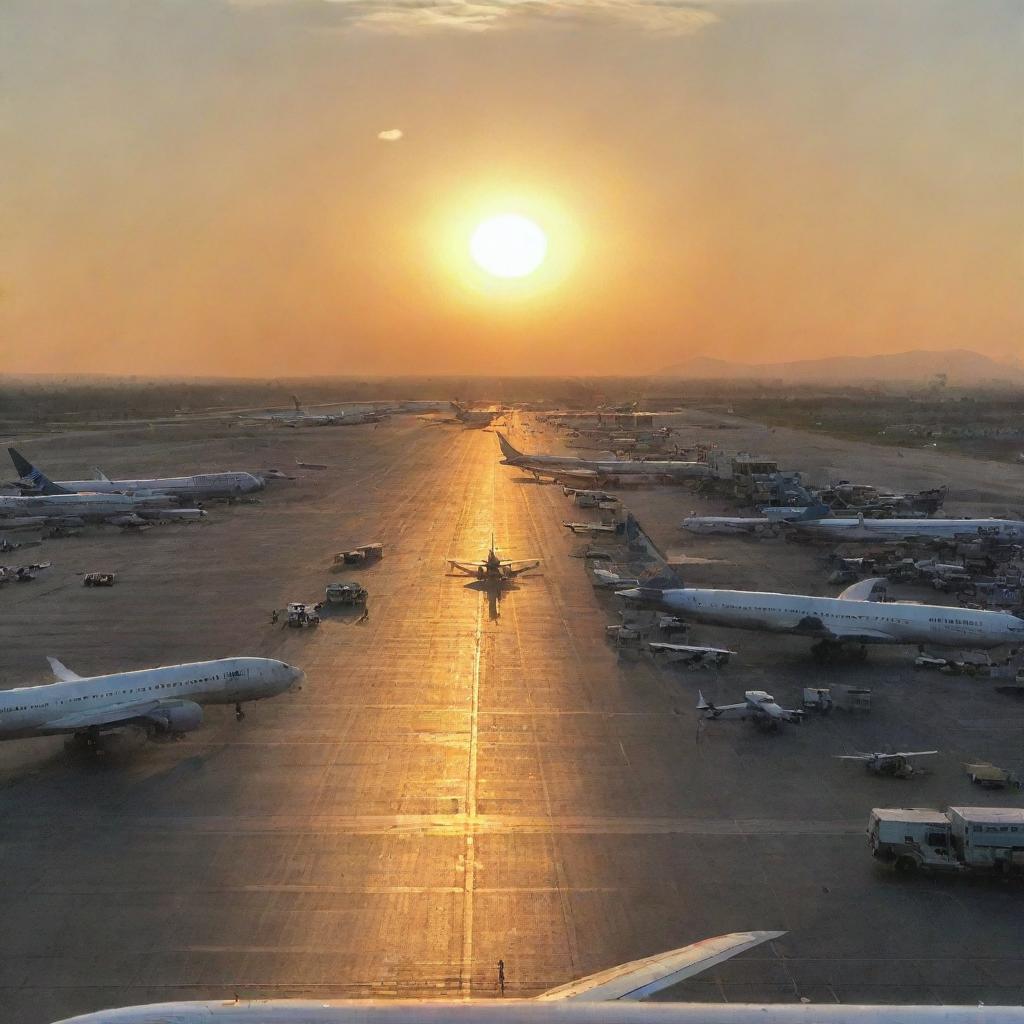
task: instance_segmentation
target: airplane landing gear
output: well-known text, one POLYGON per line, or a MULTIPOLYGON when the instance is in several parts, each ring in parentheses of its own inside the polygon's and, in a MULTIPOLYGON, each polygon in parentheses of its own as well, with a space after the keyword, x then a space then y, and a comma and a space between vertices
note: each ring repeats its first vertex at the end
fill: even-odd
POLYGON ((245 717, 245 713, 242 708, 241 703, 235 703, 235 716, 237 721, 239 722, 243 721, 245 717))

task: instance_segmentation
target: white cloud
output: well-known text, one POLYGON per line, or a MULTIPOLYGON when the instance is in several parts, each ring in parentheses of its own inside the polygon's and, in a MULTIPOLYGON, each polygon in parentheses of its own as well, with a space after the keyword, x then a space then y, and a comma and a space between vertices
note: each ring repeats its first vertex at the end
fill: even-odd
POLYGON ((380 140, 387 142, 392 142, 401 140, 404 134, 402 130, 397 128, 396 128, 379 131, 376 137, 380 140))
POLYGON ((616 25, 662 35, 685 35, 693 33, 720 20, 714 9, 733 0, 618 0, 227 0, 234 5, 254 9, 292 9, 313 17, 322 26, 329 23, 339 27, 355 27, 381 32, 409 33, 431 30, 481 32, 529 24, 616 25))

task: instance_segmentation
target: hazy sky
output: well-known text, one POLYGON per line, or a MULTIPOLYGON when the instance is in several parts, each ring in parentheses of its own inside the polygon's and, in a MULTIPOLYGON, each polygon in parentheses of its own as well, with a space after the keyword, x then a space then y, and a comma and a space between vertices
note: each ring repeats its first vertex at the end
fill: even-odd
POLYGON ((0 11, 0 371, 263 374, 409 372, 647 372, 696 354, 762 360, 967 346, 1002 358, 1020 353, 1024 336, 1024 4, 1021 0, 381 0, 3 0, 0 11), (507 211, 531 217, 548 233, 548 260, 536 274, 512 283, 490 278, 468 260, 467 237, 480 219, 507 211))

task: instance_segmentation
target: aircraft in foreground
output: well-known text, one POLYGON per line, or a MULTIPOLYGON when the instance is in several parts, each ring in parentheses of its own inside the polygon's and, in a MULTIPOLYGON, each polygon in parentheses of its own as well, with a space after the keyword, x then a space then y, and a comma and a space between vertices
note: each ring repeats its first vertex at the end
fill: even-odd
POLYGON ((924 604, 871 600, 886 580, 872 577, 853 584, 836 597, 735 590, 647 586, 616 592, 618 597, 636 606, 660 610, 697 622, 726 627, 810 637, 818 641, 814 654, 825 658, 846 645, 862 646, 877 644, 988 648, 1024 642, 1024 618, 1008 612, 924 604))
POLYGON ((448 559, 449 568, 482 581, 497 583, 508 582, 522 574, 539 567, 541 561, 534 559, 525 559, 515 560, 503 559, 498 556, 492 536, 489 552, 486 559, 482 561, 472 561, 448 559))
POLYGON ((786 709, 777 704, 773 696, 764 691, 753 690, 744 692, 744 702, 727 705, 717 705, 706 700, 699 690, 697 708, 707 720, 728 719, 753 719, 759 726, 776 729, 781 722, 799 724, 804 716, 804 711, 786 709))
POLYGON ((797 536, 809 539, 843 542, 861 541, 865 542, 949 539, 959 536, 990 536, 1005 540, 1024 540, 1024 522, 990 518, 938 519, 924 518, 908 519, 894 518, 879 519, 865 518, 862 514, 854 518, 833 517, 797 520, 790 523, 797 536))
POLYGON ((15 448, 7 448, 19 477, 16 484, 24 494, 42 496, 83 493, 112 493, 146 495, 164 495, 195 500, 220 497, 233 497, 263 489, 266 482, 252 473, 235 471, 209 473, 183 477, 143 478, 112 480, 97 468, 97 479, 54 481, 26 459, 15 448))
POLYGON ((927 751, 888 752, 861 752, 851 755, 834 755, 837 759, 863 762, 866 770, 874 774, 892 776, 900 778, 907 778, 922 771, 913 764, 911 759, 939 754, 939 750, 925 750, 927 751))
POLYGON ((709 478, 715 475, 711 466, 703 462, 670 460, 622 460, 616 459, 586 460, 575 457, 525 454, 513 446, 500 430, 497 435, 503 456, 502 463, 523 469, 538 478, 547 477, 562 480, 578 480, 601 485, 612 484, 620 480, 627 482, 677 482, 687 479, 709 478))
POLYGON ((237 719, 243 719, 242 704, 279 695, 293 688, 304 677, 302 670, 280 661, 254 657, 238 657, 87 677, 80 676, 51 656, 48 660, 56 680, 52 683, 0 691, 0 740, 71 734, 86 748, 95 749, 104 733, 134 726, 150 736, 181 734, 198 728, 203 718, 203 704, 234 704, 237 719))
POLYGON ((777 930, 729 934, 611 968, 548 991, 532 999, 393 1000, 389 999, 345 1000, 249 1000, 229 999, 166 1003, 99 1011, 66 1019, 56 1024, 552 1024, 553 1019, 562 1024, 1024 1024, 1024 1006, 938 1005, 917 1006, 790 1003, 753 1004, 646 1001, 656 993, 698 975, 753 947, 786 934, 777 930))

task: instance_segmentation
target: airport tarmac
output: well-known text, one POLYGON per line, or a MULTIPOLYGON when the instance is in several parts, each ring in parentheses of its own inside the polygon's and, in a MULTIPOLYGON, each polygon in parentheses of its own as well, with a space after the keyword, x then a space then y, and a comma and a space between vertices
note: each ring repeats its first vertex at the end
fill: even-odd
MULTIPOLYGON (((617 611, 610 596, 594 593, 561 520, 578 517, 559 487, 532 483, 499 462, 494 435, 400 417, 379 426, 288 429, 173 424, 16 441, 54 477, 99 465, 109 474, 280 466, 298 478, 271 484, 259 503, 214 508, 206 522, 162 527, 137 535, 98 529, 3 559, 54 561, 37 581, 0 590, 4 638, 0 686, 49 681, 44 656, 54 654, 82 675, 242 653, 281 657, 307 670, 303 690, 251 708, 241 724, 228 708, 210 708, 199 732, 91 763, 68 757, 59 739, 0 744, 0 1002, 4 1024, 36 1024, 106 1006, 170 999, 266 996, 497 996, 497 960, 505 961, 506 995, 525 996, 626 960, 736 929, 788 929, 788 935, 666 994, 670 998, 746 1001, 1020 1003, 1024 994, 1022 890, 973 880, 899 880, 873 865, 863 830, 872 805, 1019 804, 1019 795, 974 790, 957 768, 969 754, 1019 768, 1024 709, 982 683, 913 672, 907 651, 873 652, 868 665, 820 670, 799 640, 706 630, 698 636, 741 652, 720 675, 663 670, 619 658, 602 636, 617 611), (710 723, 698 734, 695 691, 736 699, 755 682, 789 702, 803 686, 841 681, 872 685, 876 708, 864 719, 838 713, 771 736, 739 723, 710 723), (292 600, 319 599, 326 583, 351 575, 370 589, 368 621, 332 615, 314 632, 271 625, 270 610, 292 600), (543 568, 495 601, 445 570, 446 557, 483 558, 492 532, 505 557, 542 557, 543 568), (874 778, 830 755, 889 743, 941 748, 931 775, 907 781, 874 778), (386 544, 382 562, 353 572, 331 573, 333 552, 372 540, 386 544), (85 590, 77 572, 112 569, 120 576, 112 590, 85 590), (295 459, 330 467, 297 471, 295 459)), ((676 524, 698 501, 689 489, 631 491, 624 499, 659 543, 714 562, 699 582, 826 592, 816 554, 781 542, 681 537, 676 524)))

